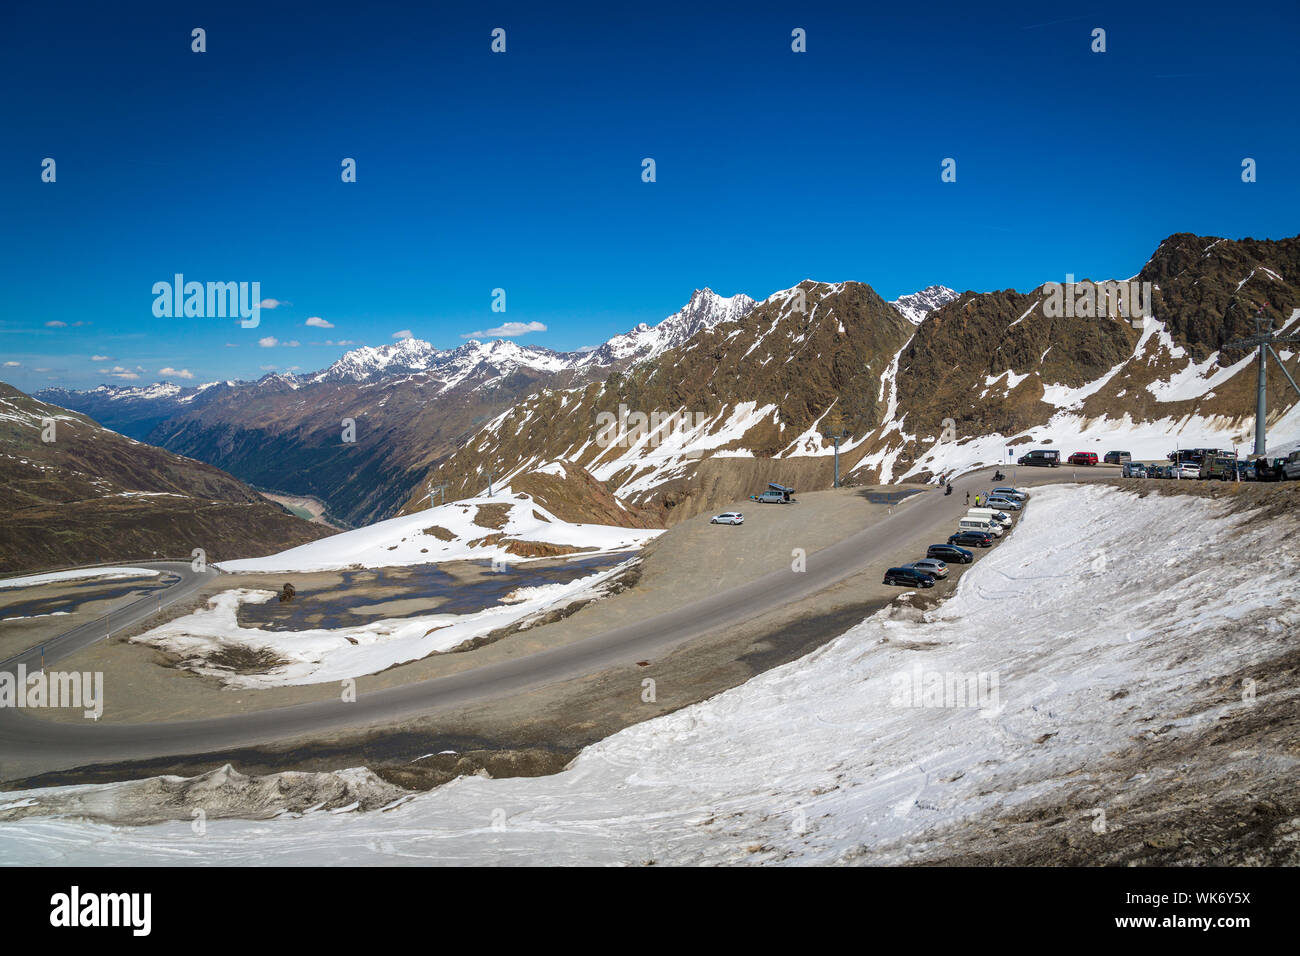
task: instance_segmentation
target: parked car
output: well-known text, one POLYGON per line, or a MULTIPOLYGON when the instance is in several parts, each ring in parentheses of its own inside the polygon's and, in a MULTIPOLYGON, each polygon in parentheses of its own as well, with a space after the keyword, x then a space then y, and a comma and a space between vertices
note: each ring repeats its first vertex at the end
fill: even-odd
POLYGON ((1107 451, 1103 457, 1104 462, 1110 464, 1124 464, 1130 462, 1132 458, 1130 453, 1126 451, 1107 451))
POLYGON ((941 560, 926 558, 903 566, 929 574, 937 579, 943 579, 947 577, 949 573, 945 562, 941 560))
POLYGON ((1021 501, 1000 495, 991 494, 984 499, 984 506, 1000 510, 1020 511, 1024 506, 1021 501))
POLYGON ((1141 463, 1124 462, 1122 466, 1122 477, 1139 477, 1143 478, 1147 477, 1147 467, 1141 463))
POLYGON ((1238 460, 1237 465, 1237 470, 1240 480, 1245 481, 1251 481, 1256 480, 1255 466, 1253 462, 1245 460, 1238 460))
POLYGON ((742 513, 738 512, 727 512, 717 515, 710 519, 710 524, 723 524, 738 525, 743 524, 744 519, 742 513))
POLYGON ((1050 449, 1034 450, 1017 459, 1019 465, 1058 467, 1060 458, 1060 450, 1050 449))
POLYGON ((1094 452, 1075 452, 1069 456, 1068 461, 1071 464, 1077 465, 1094 466, 1098 464, 1098 455, 1094 452))
POLYGON ((932 588, 935 583, 935 578, 931 575, 919 570, 908 567, 896 567, 886 570, 882 584, 890 585, 899 585, 909 587, 932 588))
POLYGON ((1175 474, 1174 477, 1181 479, 1199 479, 1201 475, 1201 467, 1199 463, 1188 461, 1184 461, 1174 467, 1175 474))
POLYGON ((1282 470, 1284 479, 1289 480, 1300 480, 1300 451, 1294 451, 1282 462, 1282 470))
POLYGON ((970 530, 962 530, 949 536, 947 540, 948 545, 955 546, 968 545, 985 548, 991 547, 994 539, 991 534, 970 530))
POLYGON ((1260 458, 1253 461, 1257 480, 1263 482, 1270 482, 1283 480, 1284 459, 1278 459, 1260 458))
POLYGON ((1011 487, 1000 486, 991 489, 991 495, 1010 499, 1016 501, 1022 502, 1028 499, 1028 494, 1011 487))
POLYGON ((995 522, 1005 528, 1012 526, 1012 519, 1007 513, 993 508, 988 508, 981 507, 968 509, 967 516, 974 517, 984 517, 995 522))
POLYGON ((1234 457, 1221 456, 1210 458, 1204 458, 1201 463, 1198 477, 1204 479, 1215 479, 1225 481, 1235 480, 1236 474, 1236 461, 1234 457))
POLYGON ((946 562, 963 564, 973 562, 973 552, 951 544, 934 544, 927 548, 926 557, 940 559, 946 562))
POLYGON ((787 503, 787 498, 783 493, 775 491, 765 491, 754 499, 761 503, 775 503, 782 504, 787 503))
POLYGON ((958 520, 958 531, 972 530, 986 533, 991 535, 995 538, 1001 538, 1005 533, 1005 529, 997 522, 986 516, 978 516, 966 514, 958 520))

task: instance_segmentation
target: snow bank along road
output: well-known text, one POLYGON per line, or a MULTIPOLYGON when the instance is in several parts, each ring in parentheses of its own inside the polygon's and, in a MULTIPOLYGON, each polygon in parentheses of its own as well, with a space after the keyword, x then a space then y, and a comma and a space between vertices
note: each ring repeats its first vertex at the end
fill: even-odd
MULTIPOLYGON (((210 719, 149 724, 59 723, 33 718, 14 710, 0 709, 0 775, 9 779, 89 764, 191 754, 261 744, 346 728, 387 723, 448 707, 461 706, 660 655, 679 644, 719 628, 735 625, 800 599, 865 570, 884 571, 880 562, 899 536, 922 527, 933 527, 936 541, 944 541, 966 509, 965 490, 986 490, 993 468, 963 477, 951 497, 934 488, 913 496, 895 508, 890 516, 808 557, 805 573, 781 571, 596 637, 431 680, 363 694, 354 701, 331 700, 210 719)), ((1066 467, 1037 471, 1021 468, 1017 476, 1021 486, 1112 477, 1118 469, 1103 467, 1076 470, 1066 467)))

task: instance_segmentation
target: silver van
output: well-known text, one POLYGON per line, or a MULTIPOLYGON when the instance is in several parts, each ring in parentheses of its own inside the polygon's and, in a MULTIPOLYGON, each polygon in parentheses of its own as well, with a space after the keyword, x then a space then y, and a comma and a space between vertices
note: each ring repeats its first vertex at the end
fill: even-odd
POLYGON ((958 525, 958 531, 979 531, 999 538, 1005 533, 1005 529, 999 524, 983 516, 967 516, 960 519, 958 525))

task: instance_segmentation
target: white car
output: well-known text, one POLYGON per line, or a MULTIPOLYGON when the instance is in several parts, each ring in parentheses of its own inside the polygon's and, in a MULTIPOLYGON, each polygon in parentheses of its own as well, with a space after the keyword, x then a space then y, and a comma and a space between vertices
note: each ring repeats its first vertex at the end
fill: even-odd
POLYGON ((1181 479, 1200 479, 1200 465, 1193 462, 1184 461, 1177 466, 1177 477, 1181 479))
POLYGON ((710 519, 710 524, 719 524, 742 525, 744 520, 743 514, 739 512, 728 512, 717 515, 710 519))

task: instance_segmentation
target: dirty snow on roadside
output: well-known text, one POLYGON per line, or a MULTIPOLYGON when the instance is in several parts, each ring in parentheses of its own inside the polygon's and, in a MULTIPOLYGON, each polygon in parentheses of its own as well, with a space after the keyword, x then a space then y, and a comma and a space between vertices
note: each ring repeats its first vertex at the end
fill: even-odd
POLYGON ((156 570, 126 567, 104 567, 50 572, 19 577, 0 579, 0 589, 41 586, 46 584, 93 579, 115 579, 159 576, 160 572, 156 570))
MULTIPOLYGON (((930 841, 953 825, 967 836, 983 832, 977 822, 1076 790, 1114 763, 1115 754, 1161 729, 1166 740, 1189 734, 1247 702, 1207 705, 1196 696, 1198 682, 1261 665, 1261 694, 1270 693, 1264 667, 1300 625, 1294 570, 1300 549, 1293 518, 1252 522, 1200 497, 1138 496, 1109 486, 1050 486, 1036 491, 1012 535, 965 572, 950 600, 924 614, 901 599, 814 653, 694 706, 628 728, 585 750, 565 771, 549 777, 501 779, 465 777, 383 813, 317 813, 260 821, 216 820, 198 837, 187 821, 126 828, 36 816, 0 824, 0 858, 10 863, 442 864, 900 862, 954 847, 930 841)), ((1295 774, 1300 768, 1293 754, 1254 750, 1239 757, 1257 775, 1295 774)), ((42 801, 41 790, 0 795, 0 802, 42 801)))

